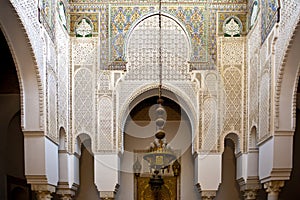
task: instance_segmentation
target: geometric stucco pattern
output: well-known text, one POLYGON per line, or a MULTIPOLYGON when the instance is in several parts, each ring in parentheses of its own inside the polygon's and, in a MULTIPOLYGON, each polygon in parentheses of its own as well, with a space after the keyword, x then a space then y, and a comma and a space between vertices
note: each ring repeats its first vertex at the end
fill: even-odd
MULTIPOLYGON (((170 5, 166 7, 164 5, 162 8, 164 14, 170 15, 177 19, 178 22, 182 23, 182 27, 186 28, 186 34, 189 35, 191 44, 193 49, 193 54, 191 54, 189 60, 194 61, 206 61, 207 53, 207 44, 208 40, 206 38, 207 36, 206 13, 203 6, 194 7, 170 5)), ((140 20, 151 14, 157 14, 158 9, 156 4, 156 6, 134 7, 127 6, 125 7, 113 6, 111 13, 111 31, 110 35, 112 43, 111 51, 112 60, 123 58, 124 60, 124 44, 126 44, 126 38, 136 23, 140 20)))
POLYGON ((90 134, 92 136, 94 133, 95 128, 94 123, 94 106, 93 83, 93 79, 92 72, 88 69, 84 67, 82 67, 76 71, 76 75, 74 77, 74 103, 73 107, 74 115, 73 128, 75 132, 76 135, 82 133, 90 134))
POLYGON ((98 113, 98 135, 99 133, 98 140, 98 145, 99 143, 97 150, 105 151, 109 151, 113 150, 113 146, 114 144, 113 139, 114 135, 113 134, 113 104, 111 98, 108 96, 101 96, 99 99, 98 108, 99 106, 98 113))
POLYGON ((47 110, 48 117, 48 121, 47 119, 48 125, 48 132, 47 134, 53 141, 58 142, 58 136, 57 131, 58 133, 57 126, 57 81, 56 74, 52 71, 49 70, 47 83, 48 89, 47 93, 48 95, 48 108, 47 106, 48 112, 47 110))
POLYGON ((219 48, 219 69, 222 75, 224 91, 225 91, 224 106, 224 122, 223 126, 222 135, 230 133, 234 133, 238 134, 242 145, 244 140, 244 117, 243 112, 245 100, 244 95, 245 88, 244 84, 245 54, 245 38, 241 37, 236 38, 230 37, 219 37, 219 48))
POLYGON ((206 151, 208 152, 217 150, 218 133, 217 118, 218 115, 217 110, 217 103, 215 99, 213 98, 209 98, 204 101, 203 109, 203 121, 204 119, 203 128, 202 142, 201 149, 202 151, 206 151))
POLYGON ((266 72, 262 74, 260 88, 260 101, 261 103, 259 107, 259 139, 260 141, 264 139, 270 135, 270 128, 269 130, 270 120, 269 116, 270 112, 270 78, 269 71, 266 71, 266 72))
MULTIPOLYGON (((12 1, 28 32, 41 74, 48 75, 41 80, 47 80, 47 91, 54 96, 47 96, 47 125, 49 135, 53 140, 57 140, 57 131, 59 126, 71 126, 67 120, 72 119, 72 129, 75 134, 83 133, 94 134, 99 134, 97 140, 99 150, 110 150, 118 139, 114 138, 114 115, 124 102, 116 103, 114 93, 118 89, 118 100, 129 99, 134 92, 140 87, 149 84, 155 85, 158 77, 157 68, 158 64, 157 15, 158 1, 121 1, 122 5, 113 4, 109 1, 90 1, 84 8, 80 0, 69 1, 72 12, 80 11, 95 15, 94 20, 100 34, 90 38, 74 38, 62 40, 47 36, 48 31, 40 33, 40 25, 34 16, 38 16, 35 1, 12 1), (127 70, 121 84, 115 88, 113 84, 115 80, 110 80, 111 76, 110 71, 97 71, 107 67, 109 59, 114 57, 114 51, 120 51, 126 62, 127 70), (72 116, 68 116, 68 109, 72 109, 72 116), (143 34, 142 32, 151 29, 153 32, 143 34), (154 15, 142 20, 148 13, 154 15), (47 71, 43 69, 49 66, 53 69, 47 71), (48 47, 43 51, 41 44, 48 47), (141 49, 144 44, 147 49, 141 49), (55 115, 60 118, 55 121, 55 115), (69 80, 71 72, 73 78, 69 80), (60 57, 54 57, 58 53, 60 57)), ((174 88, 186 95, 194 104, 195 108, 201 107, 203 125, 201 130, 204 138, 214 141, 217 137, 216 133, 226 134, 230 132, 236 132, 241 137, 244 133, 246 99, 244 95, 249 88, 250 121, 259 124, 260 138, 264 138, 269 131, 269 127, 270 89, 270 75, 268 69, 272 67, 269 60, 270 45, 262 44, 261 50, 249 58, 251 67, 246 68, 245 59, 245 38, 228 38, 212 36, 221 25, 216 18, 222 15, 223 22, 229 13, 244 16, 245 0, 211 1, 201 1, 191 4, 191 0, 183 1, 187 3, 179 6, 172 1, 164 1, 169 3, 163 5, 163 49, 162 54, 163 68, 163 78, 167 87, 174 88), (216 73, 220 73, 220 79, 217 86, 213 84, 213 79, 203 77, 200 88, 208 87, 209 93, 204 93, 201 102, 197 102, 195 87, 190 83, 191 77, 188 60, 208 61, 209 52, 214 59, 217 53, 218 62, 216 73), (248 88, 245 83, 246 69, 248 69, 251 79, 248 88), (258 109, 258 97, 262 103, 259 107, 260 120, 254 118, 258 109), (212 89, 214 87, 224 92, 224 97, 212 89), (219 121, 223 123, 220 131, 215 123, 219 121), (213 10, 211 14, 206 11, 208 7, 213 10), (218 48, 214 46, 218 40, 218 48), (259 63, 263 63, 263 67, 259 67, 259 63), (207 24, 206 19, 212 20, 207 24)), ((299 3, 294 0, 289 1, 283 0, 283 12, 290 12, 282 21, 281 32, 288 27, 292 27, 296 23, 289 23, 291 17, 298 18, 299 3)), ((54 35, 59 38, 67 38, 67 31, 56 23, 54 35)), ((277 43, 279 51, 284 51, 286 42, 291 35, 286 33, 277 43)), ((57 17, 53 6, 47 24, 57 17)), ((256 30, 266 25, 259 24, 255 30, 251 30, 253 37, 257 38, 256 30)), ((275 63, 280 63, 284 58, 276 56, 275 63)), ((211 148, 212 143, 205 143, 206 149, 211 148)), ((243 32, 246 25, 243 17, 243 32)), ((255 43, 251 50, 258 48, 255 43)), ((257 24, 262 19, 258 15, 257 24)), ((273 6, 273 0, 269 5, 273 6)))
MULTIPOLYGON (((129 39, 127 48, 128 50, 127 57, 128 64, 127 70, 128 72, 125 77, 126 80, 153 81, 157 81, 159 76, 158 74, 159 70, 159 59, 158 61, 159 53, 159 39, 158 16, 156 15, 148 18, 139 23, 132 33, 129 39)), ((163 73, 162 71, 163 80, 188 80, 189 78, 187 60, 189 51, 188 40, 182 28, 173 20, 166 17, 162 17, 162 31, 161 35, 162 61, 162 65, 163 73)))
POLYGON ((258 125, 258 112, 259 84, 258 75, 259 77, 260 63, 260 55, 261 39, 260 28, 261 18, 259 14, 256 20, 256 23, 253 24, 251 31, 248 35, 248 72, 249 72, 247 81, 249 84, 248 90, 249 114, 249 123, 248 132, 253 126, 257 127, 258 125))
POLYGON ((58 83, 58 94, 59 92, 58 101, 58 127, 64 127, 65 130, 68 134, 70 130, 67 128, 69 123, 69 114, 68 110, 69 104, 69 68, 70 70, 69 61, 69 48, 65 48, 69 46, 69 40, 64 39, 64 38, 68 38, 67 32, 66 31, 61 23, 57 23, 56 26, 56 32, 57 38, 56 36, 57 43, 62 44, 58 46, 57 45, 58 56, 57 61, 58 83))

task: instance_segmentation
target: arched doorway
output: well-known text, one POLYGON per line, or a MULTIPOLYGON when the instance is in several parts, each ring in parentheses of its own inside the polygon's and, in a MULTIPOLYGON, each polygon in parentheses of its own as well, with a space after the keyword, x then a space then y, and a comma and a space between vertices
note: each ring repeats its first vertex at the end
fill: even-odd
POLYGON ((77 137, 76 142, 76 153, 80 156, 79 163, 79 174, 80 182, 78 190, 76 194, 75 199, 80 200, 91 199, 95 200, 99 199, 99 193, 95 185, 94 180, 95 173, 94 172, 94 158, 91 145, 91 139, 89 135, 85 134, 81 134, 77 137))
POLYGON ((236 152, 238 152, 239 144, 239 140, 237 135, 232 133, 230 133, 225 137, 224 146, 224 151, 222 155, 222 181, 220 185, 219 189, 217 193, 216 199, 225 200, 238 199, 242 199, 240 192, 240 188, 236 180, 236 167, 237 169, 236 160, 236 152))
MULTIPOLYGON (((148 183, 151 172, 149 171, 148 164, 143 158, 145 151, 150 147, 150 143, 154 142, 154 137, 156 130, 155 117, 155 109, 157 105, 157 101, 158 97, 154 95, 148 96, 146 95, 137 102, 133 101, 134 106, 130 106, 130 112, 126 120, 124 131, 124 153, 121 158, 121 166, 120 187, 118 193, 119 199, 125 200, 134 199, 151 199, 151 191, 148 183), (133 166, 137 159, 141 166, 141 170, 139 178, 136 177, 133 172, 133 166)), ((178 160, 181 165, 181 175, 174 179, 172 170, 165 172, 165 187, 162 187, 162 192, 165 198, 172 200, 175 199, 198 199, 198 192, 194 184, 194 166, 192 154, 192 130, 190 120, 186 113, 176 102, 169 98, 163 97, 164 100, 163 105, 167 113, 167 120, 164 129, 166 132, 166 140, 171 147, 178 153, 178 160)))

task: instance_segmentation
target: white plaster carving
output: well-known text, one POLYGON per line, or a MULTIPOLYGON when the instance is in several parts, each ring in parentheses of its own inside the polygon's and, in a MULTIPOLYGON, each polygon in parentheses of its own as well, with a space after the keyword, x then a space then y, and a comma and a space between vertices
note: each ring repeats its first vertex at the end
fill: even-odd
POLYGON ((115 148, 113 130, 113 104, 111 98, 108 96, 101 96, 98 101, 98 124, 97 122, 98 128, 98 135, 99 133, 98 140, 98 150, 101 151, 110 151, 114 149, 115 148))
POLYGON ((93 80, 92 72, 88 69, 84 67, 83 67, 76 71, 74 78, 74 93, 73 116, 73 126, 75 133, 76 134, 85 133, 89 134, 93 134, 95 131, 94 114, 95 108, 94 110, 94 105, 93 80))

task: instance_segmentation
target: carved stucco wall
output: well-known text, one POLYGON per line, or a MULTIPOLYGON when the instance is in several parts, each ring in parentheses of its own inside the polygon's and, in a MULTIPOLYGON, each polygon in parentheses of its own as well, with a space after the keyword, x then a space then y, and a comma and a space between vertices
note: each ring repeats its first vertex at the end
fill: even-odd
POLYGON ((222 82, 225 95, 223 103, 219 109, 224 110, 223 120, 224 120, 223 128, 224 129, 220 130, 222 135, 220 143, 220 148, 223 149, 223 141, 226 135, 230 133, 234 133, 238 135, 240 142, 240 150, 243 152, 244 144, 247 140, 245 133, 245 126, 247 119, 247 111, 245 106, 247 102, 246 98, 246 81, 245 77, 247 76, 246 63, 246 37, 240 37, 236 38, 232 37, 219 37, 219 70, 221 74, 222 78, 222 82))
MULTIPOLYGON (((136 34, 141 26, 134 27, 130 25, 138 25, 140 20, 147 15, 157 13, 157 5, 152 5, 153 9, 147 10, 140 4, 129 6, 127 0, 122 6, 103 4, 91 1, 84 6, 77 1, 70 1, 70 13, 82 12, 91 13, 99 13, 101 17, 93 19, 94 27, 99 27, 99 34, 91 38, 72 38, 69 43, 67 32, 60 23, 55 4, 51 4, 51 13, 42 13, 52 16, 44 16, 42 29, 37 18, 36 1, 11 1, 19 15, 27 33, 36 59, 42 87, 47 98, 43 100, 41 95, 42 106, 47 105, 45 122, 41 124, 46 124, 49 137, 56 141, 58 127, 65 127, 66 132, 73 130, 75 135, 85 132, 92 135, 97 149, 101 151, 100 138, 95 135, 101 133, 98 121, 112 119, 113 121, 104 134, 111 134, 112 149, 117 147, 121 140, 117 133, 120 128, 116 122, 118 114, 122 112, 122 107, 128 103, 141 92, 143 87, 154 87, 157 80, 154 68, 148 72, 148 67, 142 68, 140 64, 155 62, 155 60, 144 56, 147 52, 138 52, 138 44, 129 42, 149 39, 147 35, 136 34), (126 75, 122 78, 124 73, 119 73, 118 78, 111 79, 115 73, 104 70, 115 57, 110 45, 121 45, 122 57, 128 62, 126 75), (102 118, 100 102, 105 107, 103 102, 104 94, 109 99, 108 106, 112 105, 112 111, 106 119, 102 118), (112 28, 122 26, 124 42, 118 43, 117 36, 112 28), (130 20, 123 23, 117 20, 127 16, 125 10, 129 11, 130 20), (80 107, 82 102, 86 103, 87 108, 80 107), (137 79, 141 79, 140 83, 132 83, 137 79), (50 33, 52 24, 55 31, 50 33), (106 76, 101 77, 104 72, 106 76), (88 93, 85 97, 84 92, 88 93)), ((164 19, 170 20, 162 27, 176 27, 172 34, 164 36, 170 39, 183 41, 179 46, 173 46, 172 42, 165 45, 171 50, 164 53, 167 65, 164 72, 165 87, 177 92, 183 98, 187 98, 186 102, 191 109, 204 115, 193 116, 200 123, 196 129, 199 133, 199 149, 210 143, 205 144, 201 137, 207 137, 209 132, 224 134, 235 131, 243 141, 245 135, 252 126, 259 126, 259 136, 262 140, 270 134, 270 107, 275 102, 263 101, 258 99, 269 99, 271 90, 271 68, 276 66, 276 74, 279 78, 277 84, 280 89, 281 65, 284 61, 284 55, 300 14, 299 2, 295 0, 287 1, 281 1, 281 19, 278 31, 280 35, 274 47, 272 37, 274 28, 269 30, 271 34, 262 36, 260 29, 265 26, 266 14, 258 14, 257 19, 248 36, 248 60, 246 64, 244 53, 234 51, 241 48, 245 52, 245 38, 224 38, 219 40, 220 52, 216 52, 217 30, 221 26, 216 17, 227 12, 232 12, 242 16, 247 9, 246 1, 238 0, 222 4, 217 1, 201 2, 193 7, 187 4, 182 7, 168 4, 162 7, 165 14, 164 19), (213 76, 208 76, 206 71, 201 71, 201 65, 205 69, 214 69, 210 72, 215 74, 217 82, 216 91, 213 93, 213 76), (193 81, 189 69, 199 69, 198 73, 201 79, 198 85, 193 81), (203 19, 203 24, 199 27, 194 26, 200 21, 189 21, 194 14, 198 16, 194 19, 203 19), (216 125, 208 121, 215 118, 219 121, 216 125), (200 44, 201 49, 194 49, 197 40, 200 44), (196 59, 205 63, 187 63, 196 59), (205 24, 204 19, 210 19, 210 24, 205 24), (272 48, 277 50, 272 58, 272 48), (248 104, 250 113, 245 112, 248 104), (204 49, 206 53, 198 53, 204 49), (209 14, 206 9, 212 9, 209 14), (203 91, 210 91, 209 95, 203 91), (261 44, 262 37, 265 42, 261 44), (193 35, 193 29, 197 34, 193 35), (178 53, 172 50, 177 49, 178 53)), ((153 58, 157 57, 157 52, 153 51, 153 58)), ((269 18, 269 22, 273 24, 273 18, 269 18)), ((143 23, 156 23, 145 20, 143 23)), ((43 9, 43 5, 38 6, 43 9)))
MULTIPOLYGON (((158 15, 155 6, 153 11, 149 11, 147 15, 139 13, 146 12, 144 7, 113 7, 114 11, 109 12, 106 5, 96 6, 102 16, 100 20, 100 38, 99 49, 100 69, 105 69, 109 60, 119 57, 127 62, 125 73, 120 73, 118 78, 114 77, 117 73, 107 70, 97 70, 97 65, 89 63, 91 59, 90 55, 98 55, 92 44, 92 38, 78 38, 73 40, 72 56, 73 66, 75 71, 83 66, 91 69, 92 73, 97 74, 97 80, 94 76, 85 74, 79 77, 89 76, 94 79, 96 85, 90 84, 94 93, 89 95, 93 98, 96 93, 96 106, 89 105, 90 111, 84 115, 96 117, 92 123, 97 123, 89 129, 92 139, 98 151, 105 151, 122 150, 122 129, 126 115, 126 110, 131 102, 142 93, 157 87, 158 81, 158 15), (117 56, 110 52, 108 44, 117 45, 111 47, 117 56), (122 30, 122 41, 118 32, 113 31, 122 30), (112 25, 108 24, 107 18, 111 18, 112 25), (128 11, 131 17, 125 18, 128 11), (111 32, 103 31, 112 28, 111 32), (120 55, 116 52, 120 51, 120 55)), ((184 23, 187 16, 187 11, 183 9, 181 18, 177 18, 181 8, 169 6, 164 8, 164 13, 162 19, 162 48, 162 56, 164 89, 169 90, 184 100, 181 104, 186 104, 186 108, 190 109, 190 118, 194 127, 193 131, 197 138, 195 143, 196 151, 220 151, 220 139, 230 132, 238 132, 239 136, 243 138, 245 121, 242 115, 245 104, 244 96, 245 78, 244 54, 245 50, 244 39, 232 39, 233 43, 227 42, 220 44, 224 49, 219 59, 223 60, 227 59, 230 69, 224 69, 228 66, 222 62, 222 73, 217 70, 212 70, 209 74, 206 70, 190 72, 190 68, 194 63, 189 64, 195 52, 193 41, 195 36, 191 36, 192 21, 184 23), (200 84, 192 81, 192 74, 199 74, 200 84), (232 49, 243 49, 239 52, 231 54, 232 49), (228 127, 225 132, 222 127, 228 127), (171 16, 174 11, 176 17, 171 16), (224 100, 228 102, 224 105, 224 100)), ((74 79, 73 104, 74 111, 73 118, 73 130, 79 134, 77 129, 83 125, 75 120, 81 117, 84 111, 76 106, 76 101, 82 101, 80 95, 83 90, 75 91, 89 83, 76 84, 80 80, 76 71, 76 79, 74 79)), ((204 24, 199 35, 208 54, 216 49, 207 49, 211 44, 207 38, 213 32, 204 24)), ((199 11, 205 13, 204 7, 183 7, 192 11, 191 17, 199 11)), ((226 6, 219 4, 212 6, 215 13, 219 9, 224 10, 226 6)), ((72 13, 81 6, 73 3, 71 9, 72 13)), ((219 27, 218 22, 212 21, 212 29, 219 27)), ((213 61, 210 65, 212 69, 218 69, 217 65, 213 61)), ((231 9, 241 9, 241 4, 236 7, 232 5, 231 9)), ((80 9, 90 10, 89 6, 80 9)), ((211 16, 215 21, 217 14, 211 16)), ((201 65, 206 69, 206 64, 201 65)), ((85 102, 93 102, 91 99, 85 102)))

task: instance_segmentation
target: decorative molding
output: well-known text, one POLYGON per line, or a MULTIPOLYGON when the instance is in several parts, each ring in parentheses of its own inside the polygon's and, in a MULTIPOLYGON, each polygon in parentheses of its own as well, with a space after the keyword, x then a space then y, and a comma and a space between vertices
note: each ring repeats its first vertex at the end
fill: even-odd
POLYGON ((30 131, 24 130, 23 133, 24 137, 38 137, 45 136, 45 132, 43 131, 30 131))

